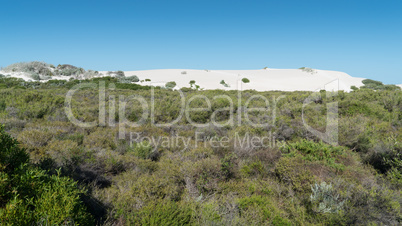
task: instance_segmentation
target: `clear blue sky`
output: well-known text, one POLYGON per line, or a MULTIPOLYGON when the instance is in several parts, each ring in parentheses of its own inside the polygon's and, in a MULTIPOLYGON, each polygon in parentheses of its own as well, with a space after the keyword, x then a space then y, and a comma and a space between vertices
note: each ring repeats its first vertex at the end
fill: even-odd
POLYGON ((204 0, 178 0, 104 1, 57 1, 34 1, 0 0, 0 66, 6 66, 12 63, 26 61, 44 61, 54 64, 65 63, 97 70, 135 70, 169 68, 208 69, 259 69, 267 66, 273 68, 298 68, 304 66, 320 69, 343 71, 355 77, 365 77, 380 80, 386 83, 402 84, 402 0, 325 0, 309 1, 297 0, 293 1, 281 0, 270 1, 204 0))

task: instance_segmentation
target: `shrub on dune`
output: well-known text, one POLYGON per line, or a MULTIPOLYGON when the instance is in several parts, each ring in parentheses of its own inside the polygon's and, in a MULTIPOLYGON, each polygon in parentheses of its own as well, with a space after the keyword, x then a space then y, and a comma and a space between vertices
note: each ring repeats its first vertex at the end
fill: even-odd
POLYGON ((169 89, 174 89, 172 88, 176 87, 176 82, 172 81, 171 82, 167 82, 165 85, 165 87, 169 89))
POLYGON ((10 65, 3 69, 3 71, 8 72, 22 72, 30 74, 30 75, 37 74, 45 76, 53 76, 53 74, 51 70, 50 69, 50 64, 44 63, 46 62, 40 62, 35 61, 31 62, 25 62, 17 63, 10 65))

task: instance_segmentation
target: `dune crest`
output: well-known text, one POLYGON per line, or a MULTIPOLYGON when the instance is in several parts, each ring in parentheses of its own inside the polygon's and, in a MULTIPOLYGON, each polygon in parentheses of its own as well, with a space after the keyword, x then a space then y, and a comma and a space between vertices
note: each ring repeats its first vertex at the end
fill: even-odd
POLYGON ((235 90, 240 89, 244 90, 251 89, 259 91, 269 91, 273 90, 288 91, 315 91, 325 89, 330 91, 337 90, 351 91, 350 86, 356 86, 358 87, 363 86, 362 80, 365 78, 356 78, 342 72, 320 70, 306 71, 299 69, 272 69, 250 70, 203 70, 181 69, 161 69, 159 70, 131 71, 125 71, 126 76, 137 75, 142 80, 150 78, 151 82, 143 82, 143 84, 164 83, 164 82, 175 81, 178 88, 186 87, 190 87, 190 81, 194 81, 200 88, 207 89, 216 89, 235 90), (242 78, 246 78, 250 81, 247 83, 242 82, 242 78), (220 84, 223 80, 228 86, 220 84))

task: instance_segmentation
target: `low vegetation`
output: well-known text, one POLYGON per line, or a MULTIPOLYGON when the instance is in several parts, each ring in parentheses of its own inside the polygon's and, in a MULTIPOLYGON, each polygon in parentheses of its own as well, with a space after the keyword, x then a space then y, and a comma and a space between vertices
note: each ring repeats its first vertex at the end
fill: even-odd
POLYGON ((221 80, 220 84, 224 86, 225 87, 230 87, 230 85, 229 85, 223 80, 221 80))
POLYGON ((166 88, 169 89, 174 89, 172 88, 176 87, 176 82, 172 81, 171 82, 167 82, 165 85, 166 88))
POLYGON ((299 68, 299 69, 305 72, 313 74, 317 72, 314 70, 314 69, 306 67, 303 67, 299 68))
MULTIPOLYGON (((154 90, 154 105, 150 105, 152 87, 120 82, 120 76, 82 80, 37 82, 25 82, 19 79, 0 77, 0 143, 0 224, 43 225, 78 224, 83 225, 337 225, 398 225, 402 223, 402 141, 402 91, 395 89, 380 89, 360 88, 350 93, 340 92, 328 99, 325 91, 317 93, 316 101, 303 108, 303 102, 312 92, 259 92, 251 90, 242 91, 240 100, 237 91, 181 89, 187 100, 201 94, 211 101, 210 110, 204 99, 194 98, 189 107, 207 109, 188 113, 188 117, 195 123, 208 123, 204 128, 196 128, 184 117, 171 126, 157 127, 153 123, 166 124, 178 118, 181 110, 181 97, 178 91, 160 88, 154 90), (70 88, 86 82, 97 84, 104 82, 106 86, 106 126, 99 125, 90 128, 78 127, 69 120, 65 112, 65 97, 70 88), (335 146, 320 141, 304 127, 303 121, 320 131, 325 133, 327 104, 335 101, 339 104, 339 145, 335 146), (119 121, 122 116, 133 123, 142 117, 143 107, 134 100, 127 105, 123 116, 110 110, 112 106, 119 110, 119 96, 134 96, 145 97, 149 108, 154 107, 153 121, 149 118, 137 127, 126 127, 126 136, 119 140, 119 121), (247 137, 275 137, 275 143, 262 146, 240 146, 234 138, 243 139, 247 137), (210 123, 212 118, 223 124, 232 116, 243 123, 219 127, 210 123), (165 145, 156 141, 164 136, 176 142, 165 145), (225 94, 233 100, 234 109, 227 108, 232 104, 225 98, 214 98, 225 94), (250 108, 265 108, 270 112, 247 111, 246 105, 250 108), (230 138, 223 147, 210 141, 221 140, 230 138), (251 123, 267 122, 268 126, 256 127, 251 123), (248 99, 254 95, 267 98, 269 107, 263 98, 248 99), (272 99, 277 100, 274 109, 272 99)), ((86 88, 78 90, 74 95, 71 104, 73 116, 82 122, 99 121, 99 93, 97 89, 86 88)))
POLYGON ((200 90, 200 86, 196 84, 196 81, 194 80, 192 80, 188 83, 190 84, 190 88, 196 90, 200 90))
POLYGON ((382 82, 369 79, 366 79, 361 82, 365 85, 360 88, 363 88, 375 90, 401 90, 401 87, 394 85, 384 85, 382 82))
POLYGON ((4 132, 4 128, 0 127, 0 198, 1 202, 0 213, 0 225, 31 225, 36 224, 57 225, 69 223, 70 224, 83 225, 94 224, 93 218, 79 197, 87 192, 78 187, 76 182, 69 178, 60 176, 60 171, 56 171, 53 175, 48 171, 43 170, 29 163, 29 155, 25 150, 19 147, 16 140, 4 132))

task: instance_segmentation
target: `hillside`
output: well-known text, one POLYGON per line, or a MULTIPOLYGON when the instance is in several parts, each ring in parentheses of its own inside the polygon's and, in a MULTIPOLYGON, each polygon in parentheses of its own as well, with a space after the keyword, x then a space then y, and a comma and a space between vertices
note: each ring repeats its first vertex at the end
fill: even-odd
POLYGON ((98 84, 105 81, 107 88, 113 83, 115 88, 102 93, 95 89, 81 89, 74 93, 70 103, 66 104, 66 96, 70 89, 81 82, 77 80, 66 81, 28 82, 14 78, 0 78, 0 142, 0 191, 0 224, 61 224, 73 221, 85 225, 113 225, 348 225, 398 225, 402 223, 402 99, 401 90, 372 80, 365 80, 366 87, 328 97, 326 92, 298 91, 294 92, 272 91, 259 92, 254 90, 238 91, 184 89, 180 92, 168 89, 155 89, 153 95, 148 86, 126 83, 128 78, 117 71, 114 77, 95 78, 84 81, 98 84), (327 127, 327 106, 334 102, 338 104, 338 144, 328 144, 319 139, 305 124, 323 133, 327 127), (147 104, 134 101, 122 102, 123 97, 142 97, 147 104), (182 94, 191 111, 181 114, 182 94), (79 126, 69 116, 84 122, 97 122, 93 125, 79 126), (144 109, 154 112, 140 122, 144 109), (304 106, 305 100, 314 97, 308 106, 304 106), (70 116, 66 111, 66 105, 72 111, 70 116), (14 159, 22 159, 19 166, 14 159), (232 117, 234 122, 225 125, 232 117), (105 102, 100 104, 102 94, 105 102), (101 126, 102 116, 105 120, 101 126), (9 134, 17 140, 10 139, 9 134))
MULTIPOLYGON (((341 72, 320 70, 314 70, 310 71, 299 69, 272 69, 250 70, 199 70, 177 69, 162 69, 160 70, 134 71, 128 71, 124 73, 127 75, 136 75, 141 79, 151 79, 151 82, 162 82, 175 81, 179 87, 188 87, 191 80, 194 80, 200 88, 209 89, 215 89, 236 90, 241 88, 243 90, 252 89, 258 91, 271 91, 275 90, 286 91, 315 91, 325 89, 327 84, 339 81, 339 90, 350 91, 351 86, 361 87, 363 78, 355 78, 341 72), (223 79, 230 87, 224 87, 220 83, 223 79), (249 79, 250 83, 244 83, 240 81, 244 78, 249 79)), ((331 84, 326 90, 331 90, 335 88, 331 84)))
POLYGON ((311 68, 289 69, 270 69, 270 68, 258 70, 203 70, 181 69, 168 69, 137 71, 116 72, 87 70, 70 65, 60 65, 56 66, 41 62, 27 62, 14 64, 2 69, 0 73, 10 77, 21 78, 27 81, 40 81, 44 82, 53 79, 63 80, 76 79, 86 79, 98 77, 113 76, 127 76, 125 77, 137 76, 140 80, 136 84, 145 85, 163 86, 168 82, 174 81, 177 88, 190 87, 190 81, 195 81, 193 85, 205 90, 215 89, 234 90, 243 90, 252 89, 258 91, 272 91, 276 90, 285 91, 316 91, 325 89, 329 91, 338 90, 351 91, 351 86, 361 87, 363 78, 356 78, 342 72, 310 69, 311 68), (245 77, 249 82, 241 82, 245 77))

